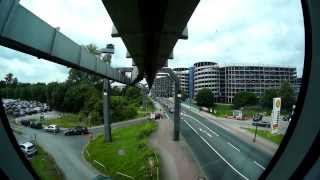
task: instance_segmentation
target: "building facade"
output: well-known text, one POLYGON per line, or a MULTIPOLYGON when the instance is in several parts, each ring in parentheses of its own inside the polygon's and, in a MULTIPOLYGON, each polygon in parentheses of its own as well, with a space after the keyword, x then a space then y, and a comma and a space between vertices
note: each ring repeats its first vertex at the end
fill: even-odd
POLYGON ((209 89, 213 92, 215 99, 219 98, 220 94, 220 70, 218 64, 214 62, 199 62, 194 64, 193 79, 193 85, 194 93, 192 94, 196 95, 199 91, 200 89, 205 88, 209 89))
POLYGON ((177 76, 180 81, 180 87, 181 91, 182 91, 187 95, 189 95, 189 68, 174 68, 173 70, 174 72, 177 76))
MULTIPOLYGON (((189 98, 193 98, 198 93, 200 89, 205 88, 210 89, 213 93, 215 97, 214 102, 221 102, 232 103, 235 94, 242 92, 250 92, 255 94, 259 97, 268 89, 272 89, 279 88, 284 80, 290 82, 296 93, 298 93, 301 85, 301 78, 297 78, 296 68, 292 67, 278 66, 252 65, 228 65, 220 67, 214 62, 199 62, 194 64, 194 66, 189 68, 177 68, 173 69, 180 80, 181 90, 188 94, 189 98)), ((158 95, 162 97, 173 97, 172 81, 164 79, 156 79, 155 82, 154 88, 158 95)))
POLYGON ((220 98, 223 102, 232 103, 233 98, 237 92, 250 92, 255 94, 259 97, 263 94, 265 90, 279 88, 283 81, 287 81, 294 85, 297 77, 296 68, 291 67, 269 66, 255 66, 238 65, 234 66, 227 66, 220 68, 220 74, 221 82, 224 86, 221 86, 221 94, 220 98))
POLYGON ((160 77, 155 79, 154 82, 154 83, 151 89, 151 95, 155 97, 172 97, 173 95, 173 85, 172 80, 168 77, 164 76, 166 77, 160 77))

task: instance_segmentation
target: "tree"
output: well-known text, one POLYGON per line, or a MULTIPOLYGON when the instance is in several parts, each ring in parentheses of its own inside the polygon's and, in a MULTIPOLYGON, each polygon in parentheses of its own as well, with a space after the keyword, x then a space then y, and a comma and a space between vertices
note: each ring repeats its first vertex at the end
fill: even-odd
POLYGON ((8 73, 5 77, 5 81, 7 85, 11 85, 11 84, 13 80, 13 74, 12 73, 8 73))
POLYGON ((281 108, 287 112, 291 110, 293 105, 295 104, 295 101, 294 90, 291 85, 288 81, 284 81, 281 85, 279 91, 279 97, 281 97, 282 107, 281 108))
POLYGON ((269 89, 267 90, 263 93, 263 94, 260 99, 260 103, 262 107, 269 109, 272 109, 273 103, 273 98, 278 97, 278 90, 276 89, 269 89))
POLYGON ((98 49, 96 45, 94 44, 90 44, 85 47, 88 49, 89 53, 93 54, 94 55, 99 55, 98 49))
POLYGON ((246 106, 255 105, 256 105, 258 101, 257 97, 254 93, 248 92, 239 92, 236 94, 235 95, 233 99, 233 104, 235 108, 238 108, 246 106))
POLYGON ((202 89, 200 89, 195 98, 195 99, 197 103, 197 105, 206 107, 208 108, 213 106, 214 104, 214 95, 210 89, 204 88, 202 89))

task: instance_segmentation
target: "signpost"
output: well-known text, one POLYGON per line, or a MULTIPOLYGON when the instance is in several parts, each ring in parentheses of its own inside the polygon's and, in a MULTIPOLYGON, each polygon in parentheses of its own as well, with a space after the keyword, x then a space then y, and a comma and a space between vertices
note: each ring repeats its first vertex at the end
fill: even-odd
POLYGON ((273 98, 273 106, 272 115, 271 130, 271 134, 274 134, 278 133, 279 125, 278 123, 280 118, 281 102, 281 98, 273 98))

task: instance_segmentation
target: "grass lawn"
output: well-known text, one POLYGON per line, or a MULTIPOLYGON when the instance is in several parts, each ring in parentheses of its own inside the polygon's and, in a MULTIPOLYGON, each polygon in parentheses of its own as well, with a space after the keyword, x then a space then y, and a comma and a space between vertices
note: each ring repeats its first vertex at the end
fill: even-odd
POLYGON ((37 150, 38 150, 37 154, 33 156, 30 162, 35 171, 42 180, 60 180, 64 179, 64 178, 61 171, 60 170, 57 166, 53 158, 39 146, 37 146, 37 150))
MULTIPOLYGON (((277 144, 280 144, 282 140, 284 135, 280 134, 272 135, 270 131, 266 130, 259 130, 258 128, 257 135, 273 142, 277 144)), ((243 128, 250 132, 254 134, 255 133, 255 129, 253 128, 243 128)))
POLYGON ((231 104, 216 104, 214 108, 214 109, 216 112, 215 114, 213 110, 212 114, 219 117, 231 116, 232 114, 233 109, 231 104))
POLYGON ((59 118, 47 120, 44 121, 43 125, 55 124, 61 127, 70 128, 76 126, 87 126, 87 124, 83 122, 80 122, 79 119, 78 115, 74 114, 66 114, 68 115, 64 115, 59 118))
POLYGON ((150 121, 143 124, 135 125, 128 127, 116 129, 112 131, 113 141, 114 142, 106 144, 104 140, 104 136, 100 135, 89 143, 86 150, 89 153, 85 153, 85 158, 96 168, 101 172, 106 175, 111 176, 115 179, 129 179, 125 177, 118 174, 121 173, 128 175, 137 179, 155 179, 157 173, 156 169, 159 165, 158 158, 159 160, 158 154, 153 151, 148 145, 148 138, 151 133, 156 129, 156 124, 154 121, 150 121), (106 167, 104 168, 95 161, 97 161, 106 167))

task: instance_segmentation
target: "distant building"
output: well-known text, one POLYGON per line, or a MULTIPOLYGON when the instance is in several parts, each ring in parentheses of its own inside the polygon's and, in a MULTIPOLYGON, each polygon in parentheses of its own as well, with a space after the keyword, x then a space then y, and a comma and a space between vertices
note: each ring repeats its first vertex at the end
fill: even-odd
POLYGON ((181 91, 182 91, 187 95, 189 95, 189 68, 174 68, 173 70, 175 74, 176 74, 180 81, 180 85, 181 91))
MULTIPOLYGON (((216 62, 198 62, 189 68, 174 68, 173 70, 180 80, 181 90, 186 92, 189 96, 189 98, 193 98, 198 93, 200 89, 205 88, 210 89, 213 93, 215 97, 214 101, 221 102, 232 103, 234 96, 239 92, 251 92, 255 94, 259 97, 263 94, 265 90, 279 88, 283 81, 289 81, 294 88, 297 95, 301 86, 301 78, 297 78, 296 68, 292 67, 280 66, 252 65, 227 65, 220 68, 216 62)), ((173 97, 173 85, 171 79, 156 79, 155 81, 154 90, 160 97, 173 97)))
POLYGON ((151 95, 157 97, 172 97, 173 95, 173 85, 172 81, 169 77, 165 76, 163 77, 159 77, 154 80, 154 83, 151 89, 151 95))
POLYGON ((220 68, 221 82, 224 84, 221 87, 221 94, 220 99, 224 102, 232 103, 234 95, 239 92, 243 92, 243 91, 255 93, 257 96, 261 96, 265 90, 269 89, 280 88, 282 81, 287 81, 294 85, 297 77, 296 72, 296 68, 291 67, 275 66, 257 66, 249 65, 251 66, 243 65, 236 65, 232 66, 227 66, 220 68))
POLYGON ((215 99, 216 102, 220 95, 220 70, 218 64, 214 62, 199 62, 194 64, 193 79, 194 95, 196 95, 200 89, 204 88, 208 88, 209 89, 213 92, 215 99))
POLYGON ((296 80, 295 84, 294 85, 295 94, 298 96, 300 91, 300 89, 302 85, 302 77, 298 77, 296 80))

